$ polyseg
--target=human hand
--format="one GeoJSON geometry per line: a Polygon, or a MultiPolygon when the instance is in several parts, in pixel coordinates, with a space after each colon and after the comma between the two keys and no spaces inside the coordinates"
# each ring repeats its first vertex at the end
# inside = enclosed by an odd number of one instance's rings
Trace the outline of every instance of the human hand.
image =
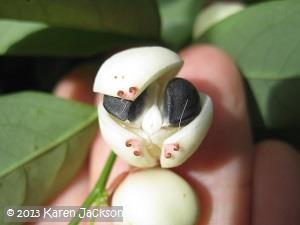
{"type": "MultiPolygon", "coordinates": [[[[291,225],[300,223],[300,155],[290,146],[280,141],[270,140],[256,144],[252,143],[242,80],[237,69],[232,61],[225,53],[211,46],[195,46],[184,50],[181,55],[185,63],[179,75],[189,80],[202,92],[206,93],[212,97],[214,104],[214,114],[213,123],[207,136],[197,152],[186,162],[181,166],[173,169],[187,180],[197,193],[201,206],[199,225],[245,225],[249,224],[260,225],[291,225]]],[[[52,201],[50,205],[75,205],[79,206],[95,183],[110,151],[99,134],[92,147],[88,161],[77,178],[57,198],[52,201]]],[[[93,78],[87,76],[80,70],[75,70],[59,83],[55,90],[55,94],[66,98],[75,99],[90,103],[97,101],[92,94],[92,88],[93,78]]],[[[118,158],[113,168],[109,183],[131,168],[125,162],[118,158]]]]}

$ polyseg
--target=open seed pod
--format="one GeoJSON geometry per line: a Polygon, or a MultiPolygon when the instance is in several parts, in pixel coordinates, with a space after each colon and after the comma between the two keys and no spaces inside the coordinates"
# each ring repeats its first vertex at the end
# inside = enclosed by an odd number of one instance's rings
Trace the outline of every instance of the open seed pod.
{"type": "Polygon", "coordinates": [[[213,107],[210,97],[197,91],[195,87],[187,80],[180,78],[174,78],[180,69],[183,63],[180,57],[175,53],[165,48],[159,47],[140,47],[126,50],[115,54],[104,63],[99,70],[94,83],[94,91],[104,95],[98,107],[100,128],[102,136],[115,153],[133,166],[146,168],[155,166],[160,163],[161,167],[168,168],[178,166],[188,159],[198,148],[206,134],[211,124],[213,107]]]}
{"type": "Polygon", "coordinates": [[[197,197],[193,190],[187,182],[173,172],[166,169],[157,168],[153,169],[148,169],[135,172],[128,175],[117,188],[112,198],[112,206],[123,206],[123,222],[114,222],[118,225],[195,225],[199,217],[200,205],[197,200],[197,197]]]}

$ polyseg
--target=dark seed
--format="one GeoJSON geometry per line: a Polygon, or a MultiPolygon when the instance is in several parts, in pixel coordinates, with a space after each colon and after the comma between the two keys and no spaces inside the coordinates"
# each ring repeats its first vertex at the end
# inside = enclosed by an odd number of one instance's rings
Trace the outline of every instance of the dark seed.
{"type": "Polygon", "coordinates": [[[164,114],[168,119],[170,124],[178,126],[181,125],[185,125],[192,121],[200,112],[201,108],[199,95],[197,89],[188,81],[184,79],[180,78],[175,78],[168,82],[165,92],[164,103],[164,114]]]}
{"type": "Polygon", "coordinates": [[[133,121],[142,113],[145,106],[145,103],[146,91],[145,91],[131,104],[130,109],[128,115],[128,119],[129,121],[133,121]]]}
{"type": "Polygon", "coordinates": [[[104,95],[103,101],[103,105],[106,110],[112,115],[121,120],[124,121],[128,119],[130,121],[134,121],[142,112],[144,107],[145,91],[134,101],[131,101],[119,98],[106,95],[104,95]]]}

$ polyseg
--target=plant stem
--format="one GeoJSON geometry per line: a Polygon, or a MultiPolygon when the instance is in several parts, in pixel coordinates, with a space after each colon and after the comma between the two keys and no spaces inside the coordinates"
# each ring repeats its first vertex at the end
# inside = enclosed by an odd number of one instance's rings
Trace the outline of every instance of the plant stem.
{"type": "MultiPolygon", "coordinates": [[[[108,206],[108,198],[109,196],[107,192],[105,190],[100,196],[99,195],[95,201],[93,206],[97,207],[102,206],[108,206]]],[[[95,222],[93,218],[89,223],[89,225],[94,225],[94,221],[95,222]]]]}
{"type": "MultiPolygon", "coordinates": [[[[81,208],[87,208],[91,206],[95,201],[99,195],[101,195],[105,190],[106,185],[108,178],[116,157],[115,153],[112,150],[105,164],[101,174],[95,186],[88,196],[85,200],[83,204],[82,203],[81,208]]],[[[78,210],[75,217],[73,218],[69,224],[70,225],[78,225],[81,220],[78,215],[79,215],[79,210],[78,210]]]]}

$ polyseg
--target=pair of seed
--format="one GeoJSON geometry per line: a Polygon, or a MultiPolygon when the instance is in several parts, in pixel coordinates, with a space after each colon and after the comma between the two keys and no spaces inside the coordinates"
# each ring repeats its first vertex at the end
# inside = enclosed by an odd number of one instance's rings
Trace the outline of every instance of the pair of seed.
{"type": "MultiPolygon", "coordinates": [[[[184,79],[180,78],[174,78],[169,81],[165,89],[163,111],[164,116],[169,124],[175,126],[185,125],[191,121],[200,113],[201,107],[199,95],[195,87],[191,83],[184,79]]],[[[132,101],[116,97],[105,95],[103,101],[103,106],[110,114],[114,116],[118,119],[122,121],[126,121],[133,122],[138,118],[143,111],[146,104],[145,103],[147,96],[147,89],[134,101],[132,101]]]]}
{"type": "Polygon", "coordinates": [[[182,164],[195,152],[205,136],[210,126],[212,118],[212,103],[210,97],[198,91],[190,82],[184,79],[174,77],[180,69],[183,63],[180,57],[175,53],[165,48],[159,47],[142,47],[125,50],[116,54],[102,64],[97,75],[94,86],[94,91],[102,93],[104,97],[98,108],[100,128],[103,137],[116,154],[133,166],[145,168],[155,166],[159,163],[161,167],[168,168],[177,166],[182,164]],[[135,144],[128,146],[129,141],[135,144]],[[117,79],[120,75],[123,79],[117,79]]]}

